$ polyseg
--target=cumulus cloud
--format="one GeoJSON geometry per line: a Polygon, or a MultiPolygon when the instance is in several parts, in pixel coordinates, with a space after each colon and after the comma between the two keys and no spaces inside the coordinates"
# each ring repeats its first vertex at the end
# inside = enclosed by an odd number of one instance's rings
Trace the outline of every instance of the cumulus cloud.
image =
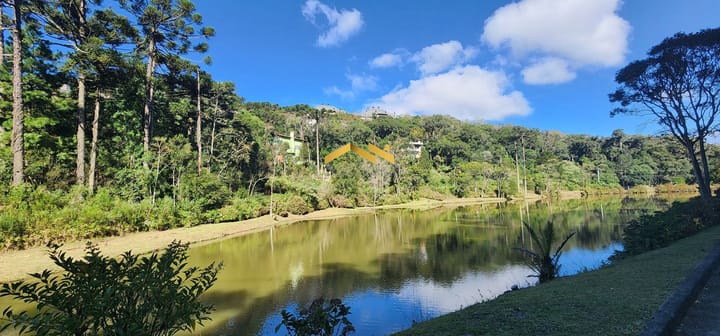
{"type": "Polygon", "coordinates": [[[376,89],[377,85],[377,78],[374,76],[362,75],[350,74],[346,74],[346,78],[351,82],[351,88],[355,91],[370,91],[376,89]]]}
{"type": "Polygon", "coordinates": [[[423,76],[434,74],[444,71],[454,66],[465,63],[477,54],[477,49],[470,47],[464,48],[460,42],[453,40],[444,43],[431,45],[422,49],[411,57],[411,61],[417,63],[419,69],[423,76]]]}
{"type": "Polygon", "coordinates": [[[317,46],[324,47],[337,46],[359,32],[364,25],[362,13],[356,9],[349,10],[345,9],[338,10],[323,3],[317,0],[307,0],[302,8],[302,14],[306,19],[316,25],[318,15],[322,14],[327,21],[328,27],[317,39],[317,46]]]}
{"type": "Polygon", "coordinates": [[[571,68],[577,69],[586,66],[616,66],[622,64],[627,51],[628,37],[631,28],[630,24],[616,13],[621,5],[621,0],[523,0],[498,8],[491,17],[486,20],[482,40],[495,48],[507,46],[514,57],[521,59],[531,57],[549,57],[565,60],[566,65],[561,67],[559,63],[540,62],[524,69],[532,75],[553,68],[561,72],[555,77],[569,77],[571,68]]]}
{"type": "Polygon", "coordinates": [[[427,115],[436,114],[443,114],[450,115],[463,120],[501,120],[510,116],[521,116],[529,114],[532,110],[521,92],[515,91],[509,92],[509,82],[504,73],[497,71],[489,71],[474,65],[457,66],[448,72],[427,76],[417,80],[410,81],[409,86],[396,89],[380,98],[370,105],[378,106],[388,111],[399,114],[427,115]]]}
{"type": "Polygon", "coordinates": [[[569,64],[564,60],[556,58],[546,58],[531,65],[522,70],[523,81],[528,84],[538,85],[547,84],[556,84],[568,82],[572,80],[576,77],[576,73],[569,68],[569,64]]]}
{"type": "Polygon", "coordinates": [[[403,300],[414,302],[420,307],[432,307],[445,312],[455,311],[476,302],[474,300],[485,300],[492,299],[502,294],[514,285],[525,287],[530,285],[527,275],[529,271],[527,267],[519,265],[508,265],[492,271],[469,273],[449,284],[438,284],[421,279],[412,281],[402,286],[395,295],[403,300]],[[459,297],[469,301],[458,300],[459,297]],[[482,284],[480,289],[477,284],[482,284]]]}
{"type": "Polygon", "coordinates": [[[376,57],[369,62],[370,68],[387,68],[399,66],[403,64],[403,58],[401,54],[395,53],[386,53],[376,57]]]}
{"type": "Polygon", "coordinates": [[[343,90],[336,86],[331,86],[330,87],[326,87],[323,91],[326,95],[330,96],[334,95],[339,97],[344,100],[349,100],[354,98],[356,93],[351,90],[343,90]]]}
{"type": "Polygon", "coordinates": [[[377,89],[377,76],[361,75],[349,73],[345,75],[347,80],[350,82],[350,89],[342,89],[336,86],[326,87],[323,92],[327,95],[335,95],[346,100],[354,99],[359,92],[373,91],[377,89]]]}

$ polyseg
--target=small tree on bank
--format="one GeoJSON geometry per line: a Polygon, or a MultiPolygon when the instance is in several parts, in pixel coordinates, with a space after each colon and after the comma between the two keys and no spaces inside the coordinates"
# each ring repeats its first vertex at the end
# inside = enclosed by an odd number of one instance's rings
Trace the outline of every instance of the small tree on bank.
{"type": "Polygon", "coordinates": [[[690,160],[702,199],[707,200],[711,198],[710,185],[710,174],[706,151],[707,137],[717,131],[716,117],[720,111],[720,27],[689,34],[679,33],[657,45],[650,50],[647,58],[632,62],[618,72],[615,79],[619,86],[617,90],[609,95],[610,101],[622,105],[611,112],[611,116],[622,114],[646,115],[651,117],[684,146],[690,160]]]}
{"type": "Polygon", "coordinates": [[[560,273],[560,266],[559,261],[562,254],[562,250],[568,242],[575,234],[576,232],[569,233],[555,250],[552,250],[556,240],[556,233],[553,222],[549,221],[538,233],[527,222],[523,222],[523,226],[527,229],[535,246],[532,250],[524,248],[514,248],[523,253],[527,258],[527,264],[535,274],[530,276],[537,277],[541,284],[552,280],[558,277],[560,273]]]}

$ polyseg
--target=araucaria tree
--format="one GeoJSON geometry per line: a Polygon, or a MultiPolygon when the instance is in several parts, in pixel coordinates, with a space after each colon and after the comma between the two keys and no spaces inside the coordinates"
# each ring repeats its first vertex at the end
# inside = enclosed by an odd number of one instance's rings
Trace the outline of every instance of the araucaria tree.
{"type": "Polygon", "coordinates": [[[637,114],[651,116],[684,147],[691,162],[702,199],[708,200],[711,196],[710,187],[710,174],[706,151],[707,137],[718,130],[716,118],[720,110],[720,27],[689,34],[679,33],[665,40],[650,50],[647,58],[632,62],[617,73],[616,78],[619,88],[609,95],[610,101],[618,103],[622,106],[612,111],[610,115],[627,114],[637,114]]]}
{"type": "Polygon", "coordinates": [[[98,72],[96,68],[103,68],[103,62],[115,61],[111,58],[111,51],[106,47],[119,45],[132,35],[132,30],[126,18],[117,15],[110,9],[94,10],[88,5],[102,6],[102,0],[36,0],[31,3],[32,9],[43,23],[46,36],[55,45],[64,47],[70,50],[65,68],[76,71],[77,98],[76,102],[77,116],[76,141],[76,183],[81,186],[85,181],[85,156],[86,110],[86,85],[88,76],[98,72]]]}
{"type": "MultiPolygon", "coordinates": [[[[136,48],[146,57],[145,85],[143,115],[143,149],[146,156],[149,152],[153,129],[153,106],[155,85],[154,80],[156,70],[159,64],[168,60],[170,55],[181,55],[192,51],[205,53],[209,46],[204,42],[193,44],[190,38],[199,37],[209,38],[214,35],[214,30],[209,27],[202,27],[202,16],[196,12],[194,4],[188,0],[120,0],[120,2],[136,19],[141,31],[141,37],[136,48]]],[[[143,165],[147,166],[147,159],[144,159],[143,165]]]]}

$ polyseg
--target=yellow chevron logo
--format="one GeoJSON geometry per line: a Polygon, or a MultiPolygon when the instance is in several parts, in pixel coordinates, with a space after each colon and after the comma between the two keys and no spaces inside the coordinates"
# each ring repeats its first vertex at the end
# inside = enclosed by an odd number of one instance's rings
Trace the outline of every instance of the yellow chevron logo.
{"type": "MultiPolygon", "coordinates": [[[[351,151],[359,155],[364,159],[369,161],[374,164],[377,163],[377,158],[373,155],[364,149],[353,144],[347,144],[338,148],[329,154],[324,158],[324,163],[327,164],[348,152],[351,151]]],[[[368,144],[368,150],[377,156],[391,163],[395,163],[394,155],[390,154],[388,145],[385,146],[384,150],[372,144],[368,144]]]]}

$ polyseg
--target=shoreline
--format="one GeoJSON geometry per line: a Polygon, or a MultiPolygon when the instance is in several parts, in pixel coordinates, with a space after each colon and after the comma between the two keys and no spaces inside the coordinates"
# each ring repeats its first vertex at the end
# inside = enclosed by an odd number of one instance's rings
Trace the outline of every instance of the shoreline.
{"type": "MultiPolygon", "coordinates": [[[[221,240],[264,231],[276,226],[291,225],[299,222],[311,220],[325,220],[373,213],[378,210],[393,209],[407,209],[423,211],[439,207],[454,207],[466,205],[507,202],[506,198],[459,198],[439,201],[437,200],[423,199],[401,204],[370,207],[350,208],[331,208],[314,211],[304,215],[291,215],[284,217],[266,215],[242,221],[203,224],[198,226],[179,228],[163,231],[135,232],[120,236],[114,236],[75,241],[64,243],[61,249],[70,256],[77,258],[84,256],[86,242],[91,242],[99,246],[104,255],[117,256],[129,250],[136,254],[142,254],[160,250],[164,248],[174,240],[190,243],[191,247],[209,244],[221,240]]],[[[13,250],[0,252],[0,284],[27,278],[29,274],[41,272],[46,269],[57,269],[47,254],[47,248],[40,245],[22,250],[13,250]]]]}

